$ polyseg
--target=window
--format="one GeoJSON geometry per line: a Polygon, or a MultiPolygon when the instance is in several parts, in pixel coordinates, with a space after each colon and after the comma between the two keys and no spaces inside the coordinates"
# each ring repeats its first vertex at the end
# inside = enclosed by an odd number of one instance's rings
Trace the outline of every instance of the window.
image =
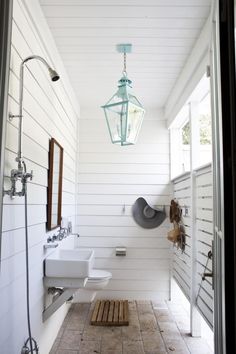
{"type": "Polygon", "coordinates": [[[190,131],[190,121],[188,120],[184,125],[181,130],[182,149],[182,172],[185,172],[190,170],[190,138],[191,140],[190,131]]]}
{"type": "Polygon", "coordinates": [[[190,169],[195,169],[212,161],[212,148],[211,125],[211,118],[210,85],[208,78],[204,77],[199,83],[173,122],[170,129],[171,151],[171,179],[185,172],[190,171],[190,169]]]}
{"type": "Polygon", "coordinates": [[[208,163],[212,161],[212,144],[211,117],[210,98],[210,94],[208,91],[208,93],[202,100],[199,104],[199,116],[198,120],[200,135],[200,150],[199,148],[200,154],[197,167],[208,163]]]}

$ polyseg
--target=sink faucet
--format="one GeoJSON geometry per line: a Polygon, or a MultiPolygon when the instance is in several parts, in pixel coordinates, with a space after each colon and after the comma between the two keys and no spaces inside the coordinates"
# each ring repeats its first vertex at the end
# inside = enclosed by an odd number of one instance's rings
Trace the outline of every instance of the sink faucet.
{"type": "Polygon", "coordinates": [[[50,235],[47,239],[47,243],[45,244],[44,245],[44,249],[53,248],[54,248],[58,247],[58,243],[54,242],[57,237],[55,239],[55,235],[54,234],[52,238],[50,235]]]}
{"type": "Polygon", "coordinates": [[[66,237],[68,236],[68,230],[67,228],[63,228],[61,226],[58,232],[58,239],[61,240],[66,237]]]}
{"type": "MultiPolygon", "coordinates": [[[[56,242],[54,241],[58,240],[60,241],[68,236],[69,236],[69,229],[67,228],[60,227],[59,231],[58,229],[58,234],[53,234],[53,236],[49,236],[47,239],[47,244],[44,245],[44,249],[53,248],[59,247],[57,246],[60,245],[56,242]]],[[[71,233],[70,233],[72,235],[76,235],[71,233]]],[[[79,236],[78,234],[77,236],[79,236]]]]}

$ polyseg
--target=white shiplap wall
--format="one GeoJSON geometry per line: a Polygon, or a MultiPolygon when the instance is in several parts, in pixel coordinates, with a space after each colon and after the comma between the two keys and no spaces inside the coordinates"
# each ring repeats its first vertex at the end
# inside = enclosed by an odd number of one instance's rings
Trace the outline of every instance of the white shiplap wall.
{"type": "MultiPolygon", "coordinates": [[[[30,297],[32,332],[40,346],[40,353],[47,354],[69,307],[64,306],[50,319],[43,325],[42,320],[42,313],[44,304],[43,271],[43,260],[47,254],[43,250],[43,245],[46,241],[47,237],[45,225],[46,220],[48,156],[49,140],[53,136],[64,148],[63,203],[62,214],[75,222],[75,168],[76,162],[78,109],[69,94],[71,88],[66,85],[62,78],[59,82],[54,83],[50,82],[47,71],[39,62],[31,61],[25,71],[24,100],[24,134],[23,139],[24,155],[28,170],[34,170],[34,178],[28,185],[28,199],[30,278],[30,297]]],[[[5,354],[19,354],[25,339],[28,338],[26,320],[25,252],[24,219],[24,198],[16,198],[12,200],[6,195],[4,199],[2,246],[1,276],[0,289],[0,353],[5,354]]],[[[49,49],[42,40],[46,27],[42,27],[40,37],[25,8],[22,1],[14,0],[14,6],[9,99],[9,112],[18,113],[19,81],[19,75],[20,61],[29,55],[35,54],[41,55],[50,62],[49,54],[54,60],[53,64],[60,72],[61,64],[55,59],[57,55],[52,45],[49,49]]],[[[5,176],[9,176],[10,170],[17,167],[15,160],[17,148],[17,121],[8,122],[7,127],[5,176]]],[[[5,188],[9,188],[9,179],[5,177],[5,188]]]]}
{"type": "Polygon", "coordinates": [[[122,147],[111,144],[102,108],[93,111],[85,110],[81,112],[79,142],[78,206],[77,225],[80,236],[79,245],[83,247],[94,247],[96,256],[95,267],[113,272],[113,277],[106,289],[98,294],[99,297],[141,299],[169,298],[169,244],[166,238],[168,221],[156,229],[148,230],[143,229],[134,222],[131,213],[131,207],[138,197],[143,196],[150,204],[165,205],[169,203],[170,190],[169,179],[169,135],[161,110],[148,112],[144,121],[137,144],[133,146],[122,147]],[[127,257],[115,257],[115,246],[127,246],[127,257]]]}

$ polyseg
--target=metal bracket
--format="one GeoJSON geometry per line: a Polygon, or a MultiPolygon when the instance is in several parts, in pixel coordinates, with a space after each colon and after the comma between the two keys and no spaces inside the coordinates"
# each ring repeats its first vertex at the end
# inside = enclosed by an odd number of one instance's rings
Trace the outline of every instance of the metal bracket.
{"type": "Polygon", "coordinates": [[[50,291],[49,288],[64,288],[59,291],[58,290],[58,294],[54,296],[52,303],[44,310],[42,315],[43,319],[43,323],[44,322],[60,307],[73,296],[76,291],[80,288],[84,288],[88,279],[89,278],[67,278],[47,277],[45,275],[44,280],[44,286],[49,289],[46,291],[50,291]]]}
{"type": "Polygon", "coordinates": [[[184,205],[183,208],[184,212],[183,215],[184,217],[188,217],[189,215],[189,207],[184,205]]]}
{"type": "Polygon", "coordinates": [[[14,118],[19,118],[24,116],[22,115],[15,115],[11,113],[10,112],[8,118],[9,116],[9,120],[10,122],[13,121],[14,118]]]}
{"type": "Polygon", "coordinates": [[[43,312],[43,322],[44,322],[60,307],[78,290],[78,288],[64,288],[62,294],[57,297],[56,298],[43,312]]]}
{"type": "Polygon", "coordinates": [[[208,272],[204,272],[202,276],[202,280],[205,280],[207,276],[208,277],[211,277],[212,279],[213,275],[213,272],[209,273],[208,272]]]}

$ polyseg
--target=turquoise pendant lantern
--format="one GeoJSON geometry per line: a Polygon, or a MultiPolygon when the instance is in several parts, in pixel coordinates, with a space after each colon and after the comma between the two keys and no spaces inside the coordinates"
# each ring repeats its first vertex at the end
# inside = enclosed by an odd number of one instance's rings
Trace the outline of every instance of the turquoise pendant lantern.
{"type": "Polygon", "coordinates": [[[122,78],[118,81],[118,90],[106,104],[103,107],[108,127],[112,143],[115,144],[126,145],[130,145],[135,144],[141,127],[145,112],[144,108],[135,96],[130,93],[131,85],[132,82],[128,78],[126,70],[126,53],[130,53],[132,45],[130,44],[121,44],[117,46],[117,51],[124,54],[124,65],[123,74],[122,78]]]}

